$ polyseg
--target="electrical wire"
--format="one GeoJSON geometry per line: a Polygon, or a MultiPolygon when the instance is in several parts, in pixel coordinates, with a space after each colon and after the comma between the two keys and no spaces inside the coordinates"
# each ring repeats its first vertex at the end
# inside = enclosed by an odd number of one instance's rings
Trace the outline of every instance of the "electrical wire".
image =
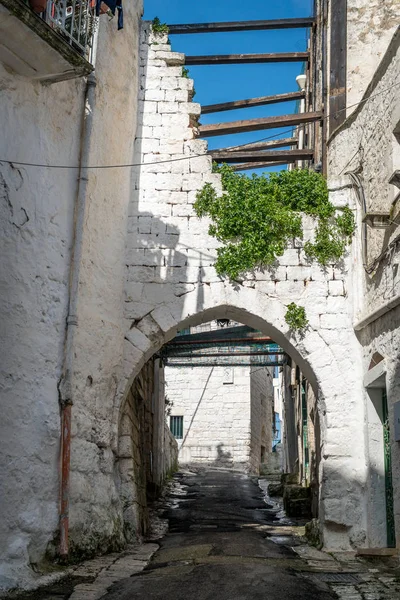
{"type": "MultiPolygon", "coordinates": [[[[91,170],[111,169],[116,168],[129,168],[169,163],[209,156],[209,152],[201,154],[198,154],[171,159],[160,160],[146,163],[141,162],[137,163],[107,165],[96,165],[84,167],[84,169],[91,170]]],[[[11,165],[30,167],[45,168],[60,169],[64,170],[73,169],[78,170],[81,166],[65,165],[60,165],[37,163],[24,162],[0,158],[0,163],[7,163],[11,165]]],[[[321,121],[327,120],[332,116],[360,105],[400,85],[400,80],[389,87],[373,95],[367,97],[358,102],[340,109],[321,118],[321,121]]],[[[279,136],[292,131],[292,127],[291,129],[261,139],[237,146],[234,148],[244,148],[249,145],[276,138],[279,139],[279,136]]],[[[315,121],[305,121],[301,124],[313,123],[315,121]]]]}

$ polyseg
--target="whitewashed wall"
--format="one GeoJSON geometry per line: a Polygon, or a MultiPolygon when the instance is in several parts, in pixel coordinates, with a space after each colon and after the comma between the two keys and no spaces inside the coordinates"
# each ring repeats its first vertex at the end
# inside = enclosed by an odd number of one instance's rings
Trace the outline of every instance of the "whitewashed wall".
{"type": "MultiPolygon", "coordinates": [[[[394,437],[394,403],[399,400],[400,380],[400,336],[399,332],[400,312],[400,247],[396,240],[399,235],[399,224],[400,196],[398,188],[388,182],[396,169],[400,169],[400,146],[398,134],[400,123],[399,80],[400,64],[400,31],[398,28],[385,54],[381,54],[381,62],[365,92],[364,101],[338,130],[329,144],[329,174],[332,188],[342,188],[337,192],[350,199],[356,195],[347,172],[357,172],[365,195],[366,211],[390,213],[391,222],[386,229],[367,228],[367,263],[371,264],[381,255],[374,269],[369,274],[364,270],[361,237],[364,233],[362,229],[361,220],[364,210],[360,202],[358,209],[360,227],[356,238],[354,259],[355,275],[352,297],[354,305],[354,322],[362,351],[362,361],[365,384],[371,379],[369,369],[374,366],[373,355],[378,352],[383,358],[381,383],[373,383],[374,389],[365,392],[366,417],[365,422],[368,475],[366,485],[368,497],[366,508],[368,519],[367,543],[372,546],[386,546],[386,521],[383,440],[381,416],[382,386],[386,385],[389,409],[396,530],[400,532],[400,448],[394,437]]],[[[368,69],[368,64],[363,60],[362,65],[368,69]]],[[[387,10],[381,5],[381,11],[387,10]]]]}
{"type": "MultiPolygon", "coordinates": [[[[189,103],[194,82],[181,76],[180,64],[184,62],[183,54],[171,53],[166,38],[149,38],[149,26],[144,26],[141,46],[141,116],[136,142],[137,162],[145,163],[136,172],[136,194],[130,207],[127,259],[126,317],[130,325],[127,329],[125,347],[125,384],[121,383],[121,399],[135,374],[146,359],[179,329],[217,318],[230,318],[261,330],[288,351],[317,391],[322,430],[323,456],[321,467],[320,513],[325,546],[343,548],[365,544],[366,526],[363,508],[366,476],[364,444],[354,445],[351,440],[364,438],[364,410],[359,346],[352,327],[352,308],[349,294],[351,255],[341,265],[324,269],[307,262],[301,241],[292,244],[273,268],[249,274],[240,285],[233,285],[216,274],[213,266],[218,242],[207,234],[208,222],[197,218],[192,207],[198,190],[209,181],[220,191],[219,176],[211,173],[210,156],[199,156],[207,151],[207,142],[196,140],[189,116],[199,114],[200,106],[189,103]],[[305,306],[310,324],[304,336],[292,336],[284,320],[287,304],[292,301],[305,306]],[[174,162],[159,163],[163,158],[174,162]]],[[[304,219],[304,242],[313,235],[314,225],[311,219],[304,219]]],[[[332,199],[340,205],[347,202],[349,197],[338,194],[332,199]]]]}
{"type": "MultiPolygon", "coordinates": [[[[67,311],[74,210],[77,191],[77,171],[27,167],[19,168],[0,163],[0,226],[1,230],[0,299],[0,379],[2,404],[0,478],[1,482],[0,547],[0,588],[31,583],[37,577],[31,567],[41,563],[49,543],[58,533],[60,415],[58,383],[61,374],[67,311]]],[[[109,415],[121,366],[124,329],[122,309],[123,304],[124,258],[127,212],[131,191],[131,174],[129,169],[90,172],[83,263],[81,278],[77,344],[76,395],[79,399],[73,409],[71,534],[81,538],[97,515],[99,524],[109,520],[101,500],[112,487],[113,456],[108,436],[107,449],[100,445],[109,428],[109,415]],[[89,493],[89,479],[97,491],[98,507],[89,493]],[[93,511],[84,510],[85,502],[93,507],[93,511]]],[[[5,159],[48,164],[78,165],[86,81],[78,79],[46,86],[9,73],[0,64],[0,156],[5,159]]],[[[118,33],[115,20],[101,19],[96,69],[97,85],[90,164],[131,163],[137,110],[138,26],[141,2],[125,6],[125,28],[118,33]]]]}
{"type": "Polygon", "coordinates": [[[271,419],[272,410],[271,385],[264,368],[252,373],[249,367],[226,368],[222,367],[186,367],[182,368],[166,367],[165,372],[167,397],[172,404],[170,416],[183,416],[183,440],[178,440],[179,448],[179,460],[182,464],[191,463],[199,463],[238,468],[258,474],[260,464],[261,446],[263,440],[267,452],[271,451],[272,424],[271,419]],[[261,436],[264,429],[265,435],[261,436]]]}

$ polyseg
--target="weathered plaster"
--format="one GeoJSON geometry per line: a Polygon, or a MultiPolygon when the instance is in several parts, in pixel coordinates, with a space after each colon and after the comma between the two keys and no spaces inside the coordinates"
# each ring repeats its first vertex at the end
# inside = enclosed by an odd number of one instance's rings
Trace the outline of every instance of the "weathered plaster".
{"type": "MultiPolygon", "coordinates": [[[[321,464],[321,511],[326,545],[345,548],[350,544],[363,544],[365,539],[363,508],[366,471],[363,445],[355,447],[351,440],[356,436],[363,440],[363,404],[361,392],[361,375],[357,360],[359,348],[352,329],[351,305],[347,298],[347,269],[351,258],[340,268],[321,269],[306,262],[301,244],[287,250],[274,269],[254,272],[240,285],[234,285],[217,276],[213,268],[217,242],[207,235],[208,220],[197,220],[192,207],[198,189],[209,180],[220,190],[219,176],[211,174],[210,158],[203,156],[207,147],[204,141],[195,139],[187,114],[198,114],[200,106],[188,103],[193,82],[180,76],[179,55],[171,55],[172,66],[168,66],[168,47],[163,39],[156,40],[163,47],[148,45],[144,29],[141,50],[143,65],[141,84],[141,117],[136,140],[136,161],[151,164],[166,158],[194,157],[189,160],[143,166],[137,169],[135,186],[137,191],[130,208],[127,260],[127,288],[126,317],[129,322],[125,345],[126,384],[121,386],[120,398],[146,359],[159,347],[174,336],[178,329],[218,317],[228,317],[262,330],[288,351],[317,391],[321,421],[323,452],[321,464]],[[290,335],[284,320],[285,307],[291,300],[306,306],[310,326],[303,337],[290,335]],[[343,489],[347,504],[343,511],[343,489]],[[349,398],[348,389],[355,390],[349,398]]],[[[305,219],[305,240],[313,234],[313,222],[305,219]]],[[[344,200],[339,194],[338,204],[344,200]]]]}
{"type": "MultiPolygon", "coordinates": [[[[0,526],[0,588],[29,585],[36,576],[32,568],[43,560],[49,542],[57,535],[59,480],[59,406],[57,385],[61,370],[68,299],[68,287],[74,206],[77,192],[77,171],[25,167],[19,169],[3,162],[0,169],[2,247],[1,276],[1,311],[2,449],[1,470],[2,490],[0,526]]],[[[77,487],[73,482],[71,519],[72,532],[82,530],[87,520],[103,523],[104,531],[113,530],[102,503],[105,498],[110,502],[114,485],[108,467],[101,473],[103,461],[109,461],[109,444],[100,445],[108,430],[108,413],[101,401],[111,406],[117,385],[124,331],[122,291],[124,276],[124,252],[128,202],[130,195],[130,170],[90,171],[87,215],[76,353],[76,398],[82,398],[73,409],[72,471],[74,481],[81,479],[77,487]],[[88,495],[91,478],[97,483],[88,495]]],[[[82,79],[42,87],[40,83],[9,74],[0,66],[1,90],[1,159],[78,166],[85,83],[82,79]]],[[[131,160],[137,108],[138,20],[140,3],[125,6],[126,26],[122,33],[117,31],[115,20],[101,19],[96,74],[98,82],[95,121],[90,164],[126,163],[131,160]]]]}
{"type": "Polygon", "coordinates": [[[354,109],[353,105],[360,101],[389,44],[398,25],[399,2],[395,0],[348,0],[347,5],[347,77],[348,81],[347,96],[348,116],[354,109]]]}
{"type": "MultiPolygon", "coordinates": [[[[365,93],[365,98],[371,97],[356,110],[339,129],[329,144],[329,174],[332,182],[349,182],[347,171],[357,171],[364,189],[367,211],[381,211],[390,213],[391,222],[388,228],[383,230],[367,228],[368,264],[376,267],[369,272],[364,271],[361,244],[362,227],[360,222],[354,247],[354,272],[358,272],[358,283],[359,291],[354,294],[354,317],[362,350],[362,364],[365,384],[369,384],[371,378],[368,374],[373,364],[373,358],[376,352],[384,356],[385,376],[390,423],[396,530],[400,532],[399,444],[393,440],[393,404],[398,400],[400,380],[399,367],[400,349],[399,324],[400,314],[396,299],[400,290],[399,255],[398,194],[398,189],[388,182],[394,170],[399,168],[399,140],[395,135],[400,119],[399,84],[400,60],[400,31],[398,28],[365,93]]],[[[381,402],[381,390],[365,390],[365,429],[366,461],[368,471],[366,512],[368,516],[367,544],[371,546],[386,546],[386,520],[381,402]]],[[[343,187],[345,194],[349,199],[354,192],[343,187]]],[[[358,207],[358,215],[362,217],[362,206],[358,207]]]]}

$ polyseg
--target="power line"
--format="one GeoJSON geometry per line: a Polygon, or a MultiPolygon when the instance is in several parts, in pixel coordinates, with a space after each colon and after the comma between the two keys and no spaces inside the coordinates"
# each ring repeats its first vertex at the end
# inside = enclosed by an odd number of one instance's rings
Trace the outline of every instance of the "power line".
{"type": "MultiPolygon", "coordinates": [[[[105,165],[95,165],[82,168],[93,170],[120,168],[129,168],[154,165],[175,162],[209,156],[208,151],[207,153],[185,156],[178,158],[161,160],[145,163],[136,163],[105,165]]],[[[65,170],[72,169],[80,169],[80,166],[66,165],[60,165],[26,162],[4,159],[0,159],[0,163],[7,163],[13,165],[29,167],[46,168],[61,169],[65,170]]],[[[336,115],[342,112],[360,105],[400,85],[400,80],[389,87],[373,95],[367,97],[358,102],[340,109],[321,118],[321,122],[328,119],[333,115],[336,115]]],[[[236,148],[243,148],[251,144],[257,143],[271,139],[280,138],[278,137],[292,131],[292,128],[279,133],[250,142],[233,147],[236,148]]],[[[305,121],[303,124],[314,122],[315,121],[305,121]]]]}

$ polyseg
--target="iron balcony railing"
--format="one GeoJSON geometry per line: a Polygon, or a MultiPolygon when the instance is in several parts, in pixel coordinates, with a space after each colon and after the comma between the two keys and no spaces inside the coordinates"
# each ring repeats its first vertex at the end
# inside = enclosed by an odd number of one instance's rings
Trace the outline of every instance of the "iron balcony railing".
{"type": "Polygon", "coordinates": [[[48,0],[46,10],[42,13],[42,17],[50,27],[57,31],[68,43],[90,62],[93,62],[93,49],[95,32],[98,26],[98,18],[95,14],[96,4],[96,0],[48,0]]]}

